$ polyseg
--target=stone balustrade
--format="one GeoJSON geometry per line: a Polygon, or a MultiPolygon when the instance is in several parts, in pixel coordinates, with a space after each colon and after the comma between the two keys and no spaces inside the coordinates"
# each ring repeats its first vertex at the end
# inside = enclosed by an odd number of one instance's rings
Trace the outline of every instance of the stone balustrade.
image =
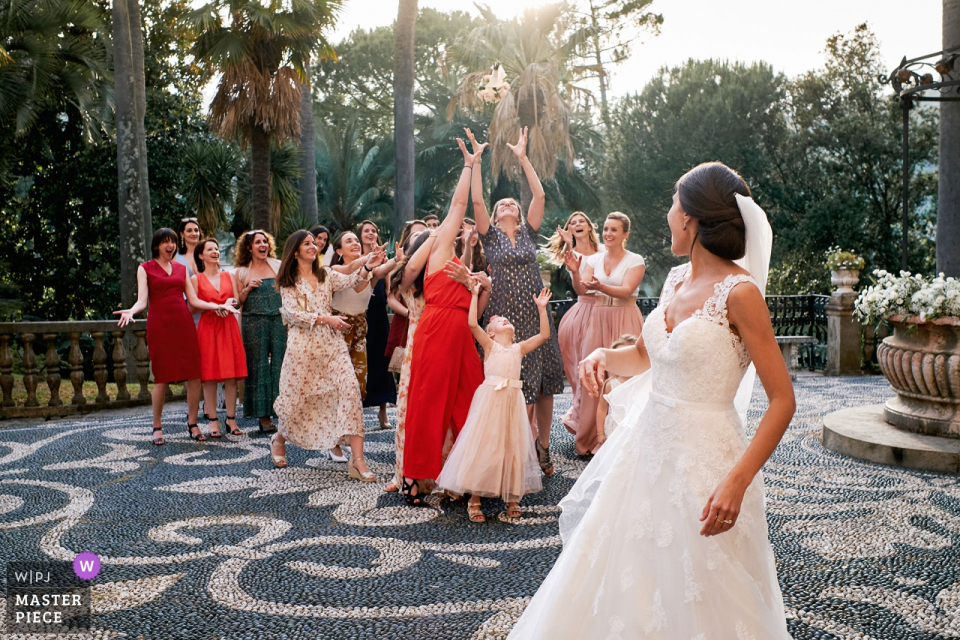
{"type": "MultiPolygon", "coordinates": [[[[120,329],[115,321],[101,321],[29,322],[0,323],[0,388],[2,395],[0,402],[0,419],[24,417],[53,417],[94,411],[106,408],[121,408],[151,403],[149,387],[150,361],[146,341],[146,320],[138,320],[120,329]],[[68,341],[69,382],[73,388],[73,395],[68,405],[63,403],[60,392],[63,364],[56,346],[64,341],[64,335],[68,341]],[[13,398],[15,349],[22,364],[26,400],[23,404],[16,403],[13,398]],[[84,364],[92,364],[93,378],[97,386],[97,397],[90,403],[83,394],[84,364]],[[92,363],[86,363],[81,346],[81,337],[88,334],[93,342],[92,363]],[[44,383],[50,392],[49,402],[41,406],[37,396],[37,388],[44,383]],[[108,360],[117,392],[112,399],[108,393],[108,360]],[[135,379],[139,384],[139,391],[134,398],[126,386],[135,379]],[[112,337],[112,348],[108,358],[105,340],[108,335],[112,337]],[[37,343],[45,345],[44,353],[37,354],[37,343]],[[135,364],[135,372],[127,371],[130,360],[135,364]],[[128,357],[128,346],[132,346],[132,358],[128,357]]],[[[167,399],[182,399],[183,395],[174,395],[168,385],[167,399]]]]}

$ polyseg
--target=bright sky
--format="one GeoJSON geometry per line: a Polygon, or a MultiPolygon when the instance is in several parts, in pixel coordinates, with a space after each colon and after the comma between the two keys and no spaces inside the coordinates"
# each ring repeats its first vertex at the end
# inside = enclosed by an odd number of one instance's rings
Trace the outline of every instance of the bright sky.
{"type": "MultiPolygon", "coordinates": [[[[891,71],[905,54],[911,58],[939,51],[941,47],[942,0],[741,0],[654,0],[651,9],[665,16],[662,31],[658,37],[644,36],[644,44],[636,44],[631,58],[615,69],[611,89],[614,96],[639,91],[661,66],[673,66],[691,58],[715,58],[746,61],[765,60],[790,77],[822,65],[824,43],[829,36],[837,32],[848,33],[857,25],[866,21],[880,40],[884,59],[891,71]]],[[[368,28],[389,25],[396,19],[398,0],[346,0],[345,10],[332,40],[336,43],[357,27],[368,28]]],[[[485,0],[497,16],[509,18],[528,8],[544,4],[543,0],[485,0]]],[[[461,0],[419,0],[419,6],[448,11],[459,9],[477,13],[472,2],[461,0]]]]}

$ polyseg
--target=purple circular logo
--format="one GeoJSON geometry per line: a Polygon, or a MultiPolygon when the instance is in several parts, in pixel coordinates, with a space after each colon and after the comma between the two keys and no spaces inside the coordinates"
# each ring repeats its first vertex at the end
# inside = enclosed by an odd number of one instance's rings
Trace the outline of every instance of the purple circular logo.
{"type": "Polygon", "coordinates": [[[73,563],[73,568],[76,575],[83,580],[92,580],[100,573],[101,567],[101,563],[97,555],[91,552],[83,552],[77,555],[73,563]]]}

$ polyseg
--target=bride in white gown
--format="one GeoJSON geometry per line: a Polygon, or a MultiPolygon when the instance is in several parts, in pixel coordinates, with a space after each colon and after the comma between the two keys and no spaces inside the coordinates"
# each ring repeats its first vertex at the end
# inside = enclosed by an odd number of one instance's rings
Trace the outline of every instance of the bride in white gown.
{"type": "Polygon", "coordinates": [[[512,640],[790,640],[767,529],[761,468],[778,444],[795,410],[794,390],[776,342],[763,294],[772,240],[769,224],[740,176],[722,164],[708,162],[680,178],[668,218],[675,255],[690,255],[690,262],[670,271],[657,308],[647,319],[636,347],[597,350],[580,364],[581,382],[596,395],[604,371],[618,375],[641,375],[619,387],[611,401],[626,404],[626,417],[563,500],[560,526],[565,548],[508,638],[512,640]],[[746,438],[735,400],[744,413],[754,382],[752,360],[769,399],[769,406],[751,442],[746,438]]]}

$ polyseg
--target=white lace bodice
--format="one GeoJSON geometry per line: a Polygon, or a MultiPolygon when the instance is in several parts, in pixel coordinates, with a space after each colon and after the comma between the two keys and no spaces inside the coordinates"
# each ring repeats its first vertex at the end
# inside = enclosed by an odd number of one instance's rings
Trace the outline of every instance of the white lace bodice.
{"type": "Polygon", "coordinates": [[[714,295],[707,299],[703,307],[674,327],[673,332],[668,334],[665,319],[665,310],[673,298],[676,289],[689,272],[689,263],[672,269],[663,288],[658,306],[648,317],[643,328],[643,339],[651,360],[652,391],[662,395],[691,402],[726,403],[733,401],[744,373],[750,362],[750,357],[740,338],[731,331],[727,319],[726,301],[731,289],[742,283],[756,284],[751,276],[732,274],[716,285],[714,295]]]}
{"type": "Polygon", "coordinates": [[[509,347],[505,347],[494,341],[491,349],[484,362],[484,372],[486,377],[492,376],[496,376],[513,380],[519,380],[521,375],[521,366],[522,358],[519,343],[515,343],[509,347]]]}

